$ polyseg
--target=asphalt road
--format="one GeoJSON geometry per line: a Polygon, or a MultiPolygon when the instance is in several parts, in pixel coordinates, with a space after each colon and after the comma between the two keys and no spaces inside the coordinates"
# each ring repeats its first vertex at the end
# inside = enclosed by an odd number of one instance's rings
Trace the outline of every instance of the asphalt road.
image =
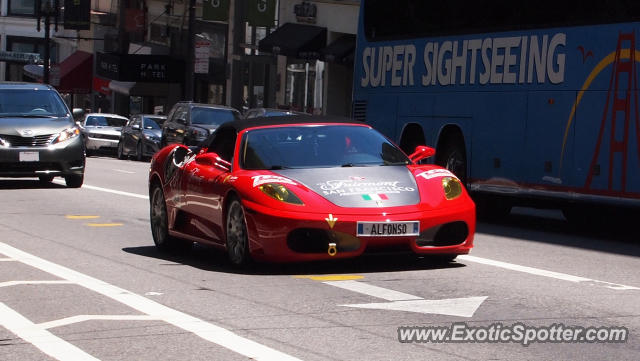
{"type": "MultiPolygon", "coordinates": [[[[148,163],[96,157],[88,159],[85,185],[80,189],[67,189],[57,182],[46,186],[34,180],[0,179],[0,360],[240,360],[244,359],[365,360],[639,360],[640,346],[640,236],[630,230],[581,230],[567,224],[559,212],[516,209],[509,218],[496,223],[479,223],[472,254],[445,265],[411,257],[369,256],[342,262],[284,265],[262,264],[244,273],[232,268],[221,252],[200,246],[179,254],[161,254],[154,247],[150,232],[147,187],[148,163]],[[488,327],[494,324],[507,328],[516,323],[544,338],[543,327],[557,325],[588,327],[625,327],[629,338],[622,343],[533,343],[525,347],[519,342],[399,342],[399,326],[488,327]]],[[[480,339],[485,331],[474,331],[480,339]]]]}

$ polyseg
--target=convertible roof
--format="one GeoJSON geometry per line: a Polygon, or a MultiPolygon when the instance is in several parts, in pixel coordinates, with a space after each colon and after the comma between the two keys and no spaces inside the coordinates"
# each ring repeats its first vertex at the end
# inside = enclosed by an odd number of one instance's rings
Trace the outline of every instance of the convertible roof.
{"type": "Polygon", "coordinates": [[[319,116],[297,115],[291,115],[289,116],[257,117],[255,118],[240,120],[235,120],[224,123],[218,128],[221,129],[231,128],[239,132],[245,129],[262,126],[279,125],[302,124],[340,123],[345,123],[359,125],[366,124],[362,122],[343,117],[331,116],[319,116]]]}

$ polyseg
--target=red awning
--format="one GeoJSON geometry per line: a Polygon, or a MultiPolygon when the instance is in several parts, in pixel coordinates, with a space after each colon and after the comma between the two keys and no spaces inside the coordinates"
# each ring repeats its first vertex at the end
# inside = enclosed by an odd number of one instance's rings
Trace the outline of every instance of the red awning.
{"type": "Polygon", "coordinates": [[[50,77],[51,84],[55,86],[60,93],[90,93],[92,88],[93,70],[93,54],[82,51],[76,51],[65,59],[60,64],[52,65],[50,77]],[[59,68],[54,70],[55,67],[59,68]]]}
{"type": "Polygon", "coordinates": [[[98,77],[94,77],[93,80],[93,90],[102,94],[106,95],[110,95],[111,91],[109,87],[110,81],[110,80],[103,79],[98,77]]]}

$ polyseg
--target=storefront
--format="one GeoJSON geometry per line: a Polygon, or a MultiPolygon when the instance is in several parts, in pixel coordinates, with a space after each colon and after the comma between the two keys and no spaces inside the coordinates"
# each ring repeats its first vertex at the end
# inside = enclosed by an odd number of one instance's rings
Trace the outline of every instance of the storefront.
{"type": "Polygon", "coordinates": [[[97,53],[96,71],[99,80],[93,83],[108,81],[109,96],[103,90],[96,93],[111,97],[111,112],[126,116],[137,113],[168,113],[169,107],[181,99],[183,82],[184,62],[166,55],[149,55],[127,54],[97,53]]]}

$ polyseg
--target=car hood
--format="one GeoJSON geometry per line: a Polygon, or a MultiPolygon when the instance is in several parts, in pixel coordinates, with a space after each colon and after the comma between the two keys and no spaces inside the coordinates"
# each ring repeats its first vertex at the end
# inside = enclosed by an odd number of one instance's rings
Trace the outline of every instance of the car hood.
{"type": "Polygon", "coordinates": [[[88,126],[90,127],[85,127],[85,132],[91,133],[94,134],[106,134],[117,135],[121,134],[122,127],[97,126],[88,126]]]}
{"type": "Polygon", "coordinates": [[[155,129],[146,129],[142,132],[145,134],[156,137],[160,138],[161,136],[161,130],[155,129]]]}
{"type": "Polygon", "coordinates": [[[273,172],[301,183],[334,204],[343,207],[363,208],[384,206],[388,207],[414,205],[420,202],[419,190],[413,175],[405,166],[377,166],[371,167],[320,168],[314,169],[292,169],[280,170],[273,172]]]}
{"type": "Polygon", "coordinates": [[[28,136],[30,137],[43,135],[56,134],[75,125],[69,117],[36,117],[32,118],[16,117],[17,118],[9,117],[5,118],[0,118],[0,134],[19,136],[28,136]]]}

